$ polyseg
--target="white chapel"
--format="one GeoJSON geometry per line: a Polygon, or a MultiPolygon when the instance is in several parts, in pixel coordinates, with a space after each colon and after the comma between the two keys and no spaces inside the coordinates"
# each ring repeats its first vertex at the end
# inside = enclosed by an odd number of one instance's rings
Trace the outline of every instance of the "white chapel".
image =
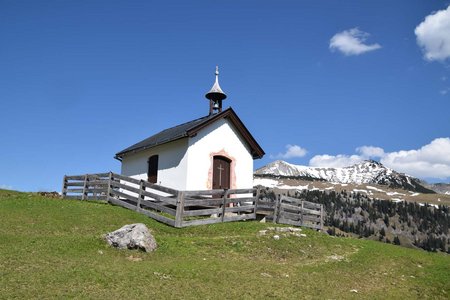
{"type": "Polygon", "coordinates": [[[115,156],[121,163],[121,174],[178,190],[240,189],[253,187],[253,160],[261,158],[266,154],[231,107],[222,111],[222,103],[227,97],[219,85],[219,75],[218,68],[216,68],[214,85],[205,96],[209,101],[209,115],[166,129],[147,138],[119,152],[115,156]]]}

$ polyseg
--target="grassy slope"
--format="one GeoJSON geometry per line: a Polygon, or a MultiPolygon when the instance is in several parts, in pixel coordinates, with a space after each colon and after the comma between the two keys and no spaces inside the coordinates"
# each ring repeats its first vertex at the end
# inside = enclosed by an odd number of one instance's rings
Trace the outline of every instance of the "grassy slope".
{"type": "Polygon", "coordinates": [[[0,298],[136,298],[140,297],[200,299],[237,298],[407,298],[450,298],[450,256],[399,247],[371,241],[346,238],[334,238],[309,230],[303,230],[307,237],[283,237],[278,241],[268,236],[258,237],[257,232],[269,225],[255,222],[239,222],[179,229],[171,228],[128,210],[100,203],[73,201],[45,198],[30,194],[7,191],[0,191],[0,298]],[[100,236],[127,223],[143,222],[151,228],[159,244],[158,251],[151,253],[115,250],[106,245],[100,236]],[[349,291],[355,288],[359,293],[349,291]]]}

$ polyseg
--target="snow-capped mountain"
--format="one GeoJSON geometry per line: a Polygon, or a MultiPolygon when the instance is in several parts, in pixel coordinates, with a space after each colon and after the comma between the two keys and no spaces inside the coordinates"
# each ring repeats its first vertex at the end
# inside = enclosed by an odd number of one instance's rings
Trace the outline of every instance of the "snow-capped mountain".
{"type": "Polygon", "coordinates": [[[419,179],[395,171],[382,165],[381,163],[371,160],[366,161],[347,167],[337,168],[310,167],[291,164],[284,161],[278,160],[267,165],[255,171],[255,177],[286,177],[313,180],[319,180],[344,184],[375,184],[386,185],[392,188],[402,188],[407,190],[425,193],[432,193],[434,192],[426,188],[421,184],[419,179]]]}

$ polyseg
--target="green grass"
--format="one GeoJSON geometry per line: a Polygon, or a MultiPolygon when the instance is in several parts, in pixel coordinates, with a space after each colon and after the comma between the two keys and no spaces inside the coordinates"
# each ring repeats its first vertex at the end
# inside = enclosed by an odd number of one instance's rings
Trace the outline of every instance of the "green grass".
{"type": "Polygon", "coordinates": [[[173,299],[221,299],[228,298],[253,299],[257,298],[326,299],[352,298],[396,299],[450,298],[450,256],[364,240],[331,237],[311,230],[303,229],[307,237],[282,237],[278,241],[269,236],[258,236],[258,231],[272,225],[254,222],[239,222],[175,229],[128,210],[101,203],[64,200],[41,197],[34,194],[0,190],[0,299],[59,298],[133,299],[138,298],[173,299]],[[110,248],[102,239],[102,235],[128,223],[144,222],[153,232],[159,245],[157,252],[148,253],[110,248]]]}

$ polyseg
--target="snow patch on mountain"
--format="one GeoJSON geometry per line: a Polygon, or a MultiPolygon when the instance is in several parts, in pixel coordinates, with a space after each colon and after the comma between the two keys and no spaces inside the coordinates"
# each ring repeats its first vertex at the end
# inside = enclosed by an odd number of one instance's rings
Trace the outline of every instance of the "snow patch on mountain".
{"type": "Polygon", "coordinates": [[[392,169],[386,167],[380,163],[372,160],[368,160],[348,167],[337,168],[310,167],[291,164],[284,161],[278,160],[267,165],[255,171],[255,177],[283,177],[304,179],[325,181],[342,184],[375,184],[386,185],[393,188],[403,188],[409,190],[425,193],[433,192],[419,184],[420,180],[405,174],[399,173],[392,169]]]}

